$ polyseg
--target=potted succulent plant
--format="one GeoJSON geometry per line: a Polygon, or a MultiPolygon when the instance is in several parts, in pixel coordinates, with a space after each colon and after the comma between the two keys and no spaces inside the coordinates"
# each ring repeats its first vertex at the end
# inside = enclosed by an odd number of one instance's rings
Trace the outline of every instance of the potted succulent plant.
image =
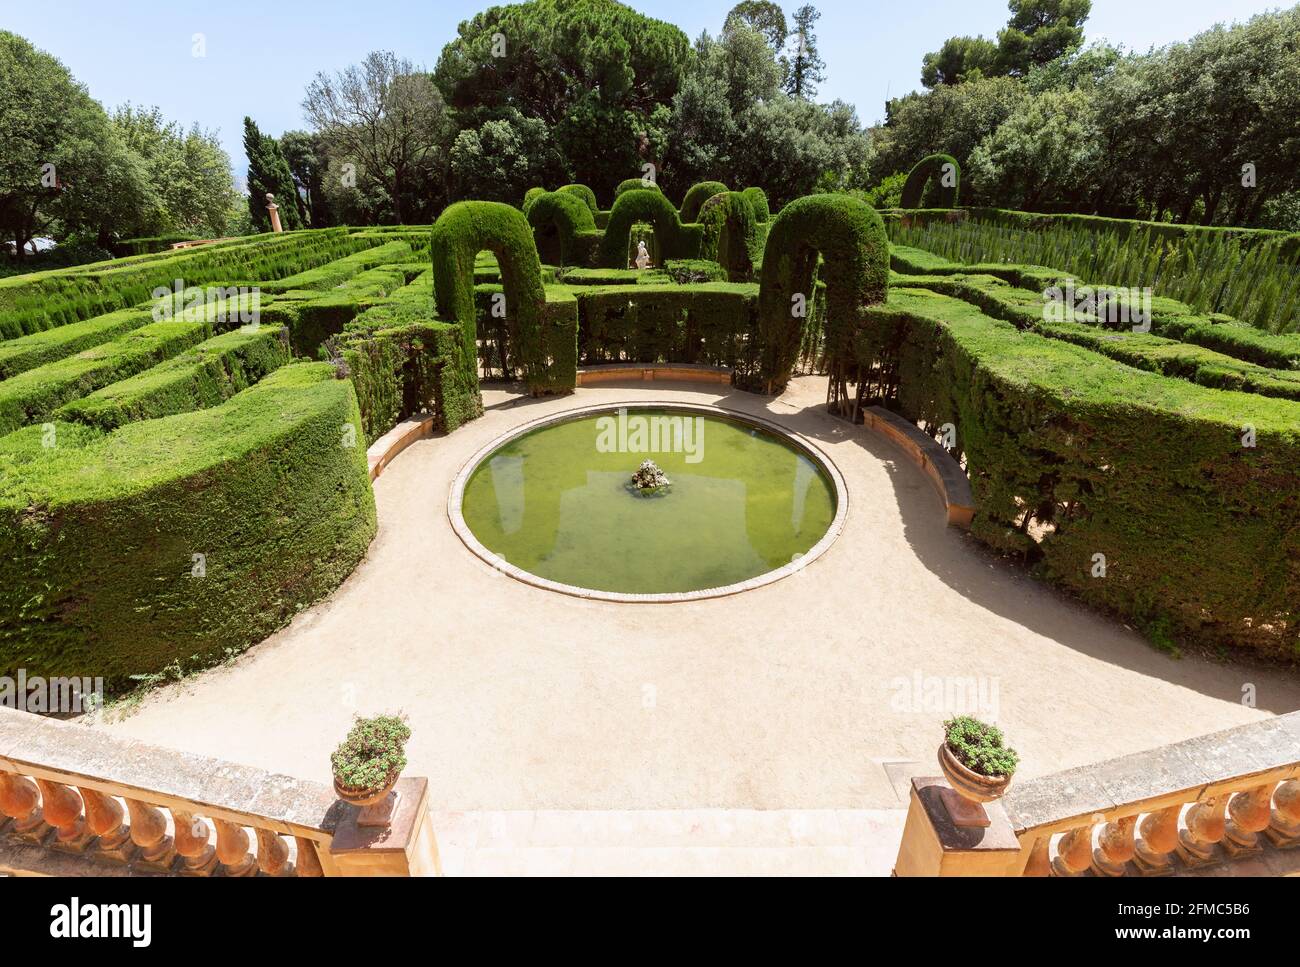
{"type": "Polygon", "coordinates": [[[945,740],[938,750],[939,764],[951,788],[944,791],[943,799],[954,822],[960,826],[988,826],[990,821],[982,805],[1000,798],[1009,786],[1018,762],[1018,754],[1006,744],[1001,730],[970,716],[959,716],[944,722],[945,740]]]}
{"type": "Polygon", "coordinates": [[[344,801],[363,808],[357,822],[362,825],[385,825],[396,805],[397,797],[393,790],[407,762],[403,749],[412,732],[401,715],[381,715],[369,718],[357,718],[347,736],[330,756],[336,794],[344,801]]]}

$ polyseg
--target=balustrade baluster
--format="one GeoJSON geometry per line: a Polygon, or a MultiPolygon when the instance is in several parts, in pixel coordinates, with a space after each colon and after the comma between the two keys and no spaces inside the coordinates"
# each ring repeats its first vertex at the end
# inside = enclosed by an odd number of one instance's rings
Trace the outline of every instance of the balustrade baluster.
{"type": "Polygon", "coordinates": [[[1062,836],[1057,845],[1057,855],[1052,861],[1052,873],[1056,876],[1079,876],[1088,871],[1092,862],[1092,841],[1093,823],[1088,824],[1068,831],[1062,836]]]}
{"type": "Polygon", "coordinates": [[[297,850],[296,871],[298,877],[318,877],[323,876],[323,871],[314,842],[303,837],[295,837],[297,850]]]}
{"type": "Polygon", "coordinates": [[[1281,782],[1274,793],[1273,799],[1274,803],[1270,825],[1266,832],[1273,843],[1280,848],[1290,848],[1300,846],[1300,779],[1292,779],[1281,782]]]}
{"type": "Polygon", "coordinates": [[[1149,875],[1165,875],[1175,871],[1171,855],[1178,844],[1178,826],[1182,805],[1175,805],[1146,815],[1138,825],[1139,836],[1136,840],[1134,862],[1142,873],[1149,875]]]}
{"type": "Polygon", "coordinates": [[[1124,876],[1128,871],[1128,862],[1134,858],[1135,852],[1134,838],[1138,815],[1134,814],[1106,824],[1099,835],[1098,844],[1092,855],[1094,870],[1102,875],[1114,877],[1124,876]]]}
{"type": "Polygon", "coordinates": [[[27,842],[40,843],[49,833],[50,827],[45,821],[36,783],[24,776],[0,771],[0,811],[14,820],[11,834],[27,842]]]}
{"type": "Polygon", "coordinates": [[[1258,834],[1268,827],[1270,820],[1270,803],[1275,783],[1270,782],[1233,795],[1229,801],[1224,846],[1233,856],[1256,851],[1261,848],[1258,834]]]}
{"type": "Polygon", "coordinates": [[[259,870],[269,876],[293,876],[294,867],[289,861],[289,849],[287,843],[275,832],[258,827],[255,831],[257,842],[257,860],[259,870]]]}
{"type": "Polygon", "coordinates": [[[167,834],[166,817],[162,810],[150,804],[127,798],[126,805],[131,819],[130,832],[131,841],[141,850],[139,859],[149,866],[159,869],[169,869],[176,855],[173,838],[167,834]]]}
{"type": "Polygon", "coordinates": [[[216,854],[224,869],[224,875],[233,877],[254,876],[257,871],[255,858],[248,852],[249,838],[243,827],[223,820],[214,818],[217,836],[216,854]]]}
{"type": "Polygon", "coordinates": [[[1179,833],[1178,855],[1190,866],[1203,865],[1215,861],[1218,855],[1217,845],[1222,842],[1226,829],[1225,813],[1230,796],[1222,795],[1195,803],[1188,810],[1184,818],[1185,826],[1179,833]]]}
{"type": "Polygon", "coordinates": [[[85,787],[77,787],[85,804],[87,826],[98,838],[94,846],[96,854],[117,862],[128,862],[135,850],[131,840],[129,827],[123,823],[124,809],[115,798],[85,787]]]}
{"type": "Polygon", "coordinates": [[[173,809],[172,813],[175,830],[175,842],[176,852],[184,858],[183,872],[188,875],[201,876],[210,876],[217,864],[216,849],[210,844],[210,828],[204,820],[191,812],[173,809]]]}
{"type": "Polygon", "coordinates": [[[45,821],[58,831],[52,845],[57,848],[73,852],[83,852],[95,835],[87,826],[83,813],[84,804],[81,797],[73,787],[43,779],[37,779],[36,783],[40,790],[45,821]]]}

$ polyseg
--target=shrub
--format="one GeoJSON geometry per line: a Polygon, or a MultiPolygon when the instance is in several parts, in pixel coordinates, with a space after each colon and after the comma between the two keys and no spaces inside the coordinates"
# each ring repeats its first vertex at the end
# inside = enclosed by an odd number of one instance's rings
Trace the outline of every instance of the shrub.
{"type": "Polygon", "coordinates": [[[751,202],[740,192],[724,192],[713,196],[706,201],[698,218],[704,229],[700,254],[706,259],[717,260],[729,281],[736,282],[749,281],[753,275],[753,268],[758,254],[758,232],[751,202]]]}
{"type": "Polygon", "coordinates": [[[820,273],[826,285],[824,352],[833,378],[844,378],[841,370],[853,361],[857,337],[866,325],[866,308],[886,300],[889,275],[889,249],[881,217],[863,202],[846,195],[825,194],[801,197],[783,208],[772,223],[762,266],[759,311],[759,335],[763,357],[761,388],[769,392],[781,392],[791,376],[803,338],[804,317],[796,316],[799,296],[811,314],[819,253],[824,260],[820,273]]]}
{"type": "Polygon", "coordinates": [[[992,778],[1011,777],[1019,762],[1018,753],[1005,745],[1002,730],[969,716],[959,716],[944,722],[945,741],[952,754],[967,768],[981,775],[992,778]]]}
{"type": "Polygon", "coordinates": [[[589,265],[593,260],[602,235],[597,231],[592,212],[577,193],[561,191],[542,194],[534,198],[527,212],[527,218],[532,229],[539,254],[559,265],[589,265]],[[557,248],[544,255],[551,248],[549,235],[558,241],[557,248]]]}
{"type": "Polygon", "coordinates": [[[628,268],[629,240],[634,224],[641,221],[652,223],[662,259],[698,259],[703,235],[702,225],[682,223],[675,208],[659,190],[636,189],[623,192],[616,200],[601,244],[599,258],[600,265],[611,268],[628,268]]]}
{"type": "Polygon", "coordinates": [[[640,178],[631,178],[620,182],[616,188],[615,192],[614,201],[616,202],[619,197],[627,191],[640,190],[649,190],[661,192],[661,190],[657,183],[653,182],[647,183],[640,178]]]}
{"type": "Polygon", "coordinates": [[[576,366],[576,305],[571,319],[563,308],[568,302],[562,298],[550,299],[543,286],[540,265],[529,225],[519,210],[505,204],[489,202],[459,202],[447,208],[432,228],[431,247],[438,319],[457,322],[462,328],[462,359],[477,359],[477,326],[474,292],[475,255],[484,248],[492,251],[499,264],[505,297],[510,341],[522,375],[534,394],[573,389],[576,366]]]}
{"type": "Polygon", "coordinates": [[[331,754],[331,765],[334,778],[340,786],[352,790],[378,792],[395,780],[407,764],[404,748],[412,733],[402,716],[382,715],[370,718],[358,717],[345,739],[331,754]]]}
{"type": "Polygon", "coordinates": [[[961,171],[959,163],[952,156],[944,154],[933,154],[924,158],[912,168],[902,189],[901,207],[905,209],[924,208],[950,209],[956,207],[959,195],[961,171]],[[943,181],[946,174],[951,174],[953,185],[944,185],[943,181]],[[943,171],[946,165],[953,166],[950,172],[943,171]]]}
{"type": "Polygon", "coordinates": [[[715,181],[706,181],[694,185],[687,191],[680,208],[680,218],[683,223],[693,223],[697,221],[700,209],[706,201],[716,195],[730,190],[723,183],[715,181]]]}
{"type": "Polygon", "coordinates": [[[588,208],[594,218],[599,210],[595,193],[590,187],[580,184],[569,184],[560,187],[557,191],[573,195],[581,199],[588,208]]]}
{"type": "Polygon", "coordinates": [[[748,187],[741,192],[749,202],[754,213],[755,222],[766,223],[771,218],[769,203],[766,195],[762,188],[756,187],[748,187]]]}

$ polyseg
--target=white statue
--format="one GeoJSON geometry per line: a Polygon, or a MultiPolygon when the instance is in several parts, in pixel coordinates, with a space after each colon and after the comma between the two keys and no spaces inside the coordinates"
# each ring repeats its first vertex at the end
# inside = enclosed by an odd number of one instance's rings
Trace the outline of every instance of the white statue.
{"type": "Polygon", "coordinates": [[[639,240],[635,263],[637,269],[645,269],[649,267],[650,263],[650,257],[646,248],[645,240],[639,240]]]}

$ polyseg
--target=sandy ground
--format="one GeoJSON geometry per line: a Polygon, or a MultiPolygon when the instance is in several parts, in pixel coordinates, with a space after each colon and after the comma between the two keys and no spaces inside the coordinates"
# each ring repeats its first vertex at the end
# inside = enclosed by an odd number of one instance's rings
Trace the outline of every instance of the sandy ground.
{"type": "Polygon", "coordinates": [[[328,755],[357,713],[403,710],[413,727],[408,774],[430,777],[432,808],[447,810],[578,809],[858,809],[898,807],[908,774],[934,774],[940,721],[961,705],[999,720],[1022,755],[1022,778],[1141,750],[1300,708],[1300,682],[1283,672],[1162,656],[1131,631],[994,560],[962,533],[946,527],[940,500],[925,477],[887,442],[820,412],[825,382],[807,378],[778,400],[665,382],[585,389],[570,397],[536,401],[489,389],[485,417],[447,437],[421,441],[400,456],[376,483],[380,530],[366,560],[337,593],[231,664],[153,694],[125,719],[101,726],[139,739],[327,781],[328,755]],[[851,500],[846,529],[830,551],[795,577],[735,597],[671,605],[597,603],[530,587],[498,573],[464,548],[447,523],[446,498],[455,473],[478,448],[514,426],[546,413],[604,402],[651,399],[718,402],[783,423],[815,440],[843,471],[851,500]],[[1257,709],[1240,702],[1246,683],[1255,685],[1257,709]]]}

